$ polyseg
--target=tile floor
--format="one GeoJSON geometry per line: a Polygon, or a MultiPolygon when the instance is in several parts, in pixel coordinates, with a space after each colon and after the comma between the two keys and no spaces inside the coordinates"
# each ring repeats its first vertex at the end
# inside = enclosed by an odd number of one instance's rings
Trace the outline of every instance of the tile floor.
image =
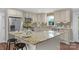
{"type": "MultiPolygon", "coordinates": [[[[61,42],[60,45],[60,50],[79,50],[79,43],[70,43],[70,45],[68,45],[64,43],[61,42]]],[[[7,43],[0,43],[0,50],[8,50],[7,43]]],[[[14,45],[12,44],[11,43],[11,48],[9,49],[13,50],[14,45]]]]}
{"type": "Polygon", "coordinates": [[[71,42],[70,45],[64,44],[65,43],[60,43],[60,50],[79,50],[79,43],[77,42],[71,42]]]}
{"type": "MultiPolygon", "coordinates": [[[[7,44],[8,43],[0,43],[0,50],[9,50],[7,44]]],[[[10,50],[13,50],[14,45],[12,44],[9,46],[11,47],[10,50]]]]}

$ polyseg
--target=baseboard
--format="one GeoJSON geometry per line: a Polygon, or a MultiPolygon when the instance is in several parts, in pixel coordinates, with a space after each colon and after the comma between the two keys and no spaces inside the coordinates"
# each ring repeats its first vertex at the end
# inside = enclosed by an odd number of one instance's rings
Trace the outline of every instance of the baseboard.
{"type": "Polygon", "coordinates": [[[70,42],[64,41],[60,41],[65,44],[70,45],[70,42]]]}

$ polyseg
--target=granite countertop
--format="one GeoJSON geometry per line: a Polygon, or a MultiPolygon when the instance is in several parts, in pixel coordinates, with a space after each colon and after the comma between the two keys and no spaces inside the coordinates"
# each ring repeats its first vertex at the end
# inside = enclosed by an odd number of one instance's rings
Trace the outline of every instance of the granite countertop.
{"type": "Polygon", "coordinates": [[[32,32],[32,34],[30,35],[26,35],[26,33],[22,32],[10,32],[8,33],[17,37],[21,38],[27,42],[31,43],[32,44],[36,44],[43,41],[53,38],[61,34],[62,34],[62,32],[50,31],[43,31],[39,32],[32,32]]]}

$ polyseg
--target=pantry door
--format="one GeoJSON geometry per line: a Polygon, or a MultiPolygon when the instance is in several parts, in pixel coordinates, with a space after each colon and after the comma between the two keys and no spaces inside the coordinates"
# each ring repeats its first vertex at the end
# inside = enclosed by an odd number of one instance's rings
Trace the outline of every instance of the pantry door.
{"type": "Polygon", "coordinates": [[[3,42],[5,42],[5,16],[4,12],[0,12],[0,43],[3,42]]]}

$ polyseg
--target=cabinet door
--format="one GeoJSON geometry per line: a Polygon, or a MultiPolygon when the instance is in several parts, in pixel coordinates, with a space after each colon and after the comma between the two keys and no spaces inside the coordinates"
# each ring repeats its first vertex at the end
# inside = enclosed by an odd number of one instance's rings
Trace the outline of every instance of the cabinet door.
{"type": "Polygon", "coordinates": [[[27,12],[25,15],[25,16],[27,19],[29,15],[28,14],[27,12]]]}
{"type": "Polygon", "coordinates": [[[18,11],[16,11],[16,16],[18,17],[22,17],[23,16],[22,12],[18,11]]]}
{"type": "Polygon", "coordinates": [[[66,19],[66,22],[70,22],[70,10],[66,10],[66,17],[65,15],[66,19]]]}
{"type": "Polygon", "coordinates": [[[70,10],[61,10],[63,11],[59,11],[54,13],[55,19],[57,22],[64,22],[65,23],[70,22],[70,10]]]}
{"type": "Polygon", "coordinates": [[[8,15],[10,16],[21,17],[23,16],[22,12],[17,10],[11,9],[8,10],[8,15]]]}
{"type": "Polygon", "coordinates": [[[61,13],[60,17],[60,19],[61,17],[60,22],[64,22],[66,19],[65,15],[66,17],[66,12],[65,11],[61,11],[60,15],[61,13]]]}
{"type": "Polygon", "coordinates": [[[32,13],[27,12],[25,15],[26,18],[32,18],[32,13]]]}
{"type": "Polygon", "coordinates": [[[64,30],[64,32],[61,36],[60,34],[61,42],[67,43],[65,44],[69,44],[70,40],[70,30],[64,30]]]}
{"type": "Polygon", "coordinates": [[[60,17],[60,13],[58,12],[57,12],[54,14],[56,22],[59,22],[60,17]]]}
{"type": "Polygon", "coordinates": [[[16,16],[16,11],[11,9],[9,10],[8,11],[8,16],[16,16]]]}

